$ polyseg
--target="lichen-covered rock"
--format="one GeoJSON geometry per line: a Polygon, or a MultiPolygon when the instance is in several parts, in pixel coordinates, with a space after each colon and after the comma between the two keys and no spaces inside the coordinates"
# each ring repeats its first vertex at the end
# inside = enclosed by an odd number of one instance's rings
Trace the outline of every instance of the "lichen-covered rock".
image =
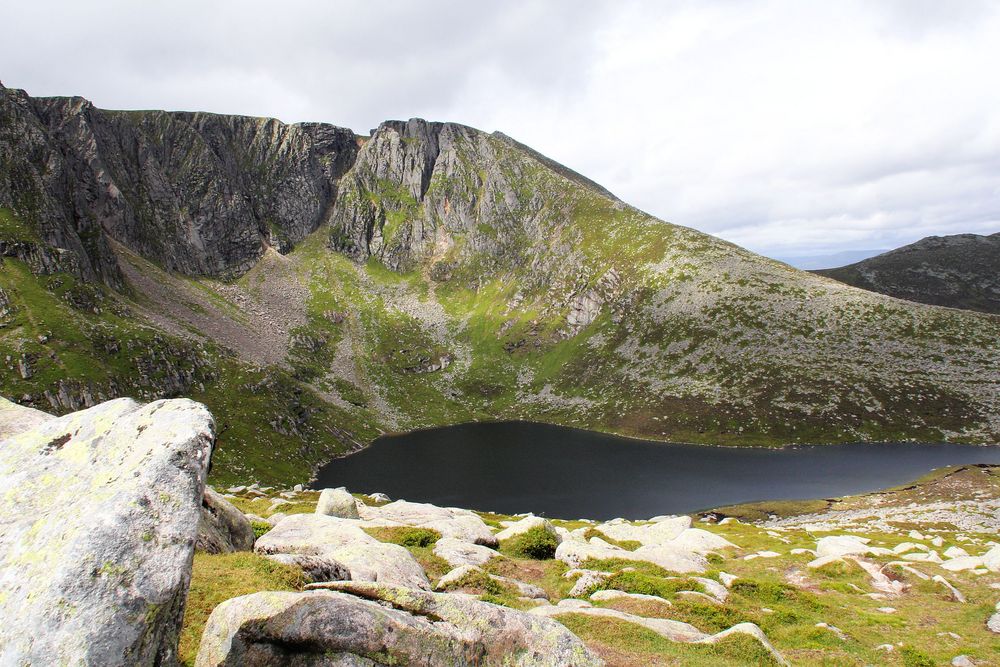
{"type": "Polygon", "coordinates": [[[479,566],[500,555],[499,553],[487,547],[448,537],[443,537],[435,543],[433,551],[434,555],[440,557],[453,567],[468,565],[479,566]]]}
{"type": "Polygon", "coordinates": [[[496,539],[502,541],[526,533],[535,528],[542,528],[551,534],[560,542],[562,538],[551,523],[546,519],[535,516],[529,516],[512,523],[496,534],[496,539]]]}
{"type": "Polygon", "coordinates": [[[497,538],[479,516],[468,510],[456,508],[445,508],[426,503],[420,503],[398,500],[380,507],[358,506],[361,517],[367,526],[407,526],[425,528],[438,531],[442,536],[491,547],[499,546],[497,538]]]}
{"type": "Polygon", "coordinates": [[[250,521],[243,513],[210,487],[206,487],[200,514],[196,547],[200,550],[209,553],[226,553],[252,550],[255,538],[254,532],[250,521]]]}
{"type": "Polygon", "coordinates": [[[214,422],[206,407],[188,400],[164,400],[142,406],[129,399],[119,399],[44,423],[0,442],[0,617],[8,620],[0,626],[0,664],[165,665],[175,663],[178,635],[190,577],[201,502],[214,435],[214,422]]]}
{"type": "Polygon", "coordinates": [[[363,531],[358,521],[316,514],[296,514],[285,517],[255,542],[255,550],[263,555],[286,554],[320,557],[339,563],[349,571],[351,580],[380,582],[384,584],[424,590],[430,590],[430,584],[423,570],[407,549],[399,545],[380,542],[363,531]]]}
{"type": "Polygon", "coordinates": [[[328,557],[303,554],[294,554],[279,553],[265,555],[269,559],[287,565],[296,567],[302,570],[305,579],[309,582],[321,582],[345,580],[351,580],[351,575],[349,569],[338,561],[328,557]]]}
{"type": "Polygon", "coordinates": [[[823,537],[817,541],[816,553],[818,557],[853,555],[863,555],[868,553],[870,549],[867,545],[869,539],[848,535],[839,535],[823,537]]]}
{"type": "Polygon", "coordinates": [[[695,550],[672,547],[668,544],[659,546],[647,546],[631,551],[612,545],[598,538],[593,538],[588,542],[573,540],[563,541],[556,549],[555,558],[575,568],[581,566],[589,560],[618,559],[652,563],[670,571],[681,573],[701,573],[708,569],[707,559],[695,550]]]}
{"type": "Polygon", "coordinates": [[[331,516],[342,518],[355,519],[359,518],[358,505],[356,500],[349,492],[342,488],[327,488],[322,491],[315,510],[316,514],[331,516]]]}
{"type": "Polygon", "coordinates": [[[39,410],[19,405],[0,397],[0,441],[26,431],[54,418],[53,416],[39,410]]]}
{"type": "Polygon", "coordinates": [[[1000,546],[993,546],[990,550],[983,554],[981,558],[985,567],[992,572],[1000,572],[1000,546]]]}
{"type": "Polygon", "coordinates": [[[555,667],[595,667],[602,664],[575,635],[554,621],[458,595],[429,593],[355,582],[334,582],[323,586],[335,590],[315,590],[302,593],[262,593],[236,598],[219,605],[208,620],[196,663],[197,667],[275,665],[372,665],[395,664],[430,667],[482,666],[555,667]]]}
{"type": "Polygon", "coordinates": [[[666,516],[653,519],[651,523],[638,525],[620,521],[604,523],[596,526],[596,530],[617,541],[636,541],[643,545],[658,545],[678,538],[683,532],[691,527],[691,518],[687,516],[666,516]]]}

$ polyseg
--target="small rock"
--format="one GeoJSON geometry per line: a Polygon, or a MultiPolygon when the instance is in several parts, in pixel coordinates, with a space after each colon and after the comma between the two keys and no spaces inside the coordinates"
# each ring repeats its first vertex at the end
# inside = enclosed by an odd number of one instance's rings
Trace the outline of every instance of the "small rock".
{"type": "Polygon", "coordinates": [[[946,579],[940,575],[936,575],[931,579],[935,582],[939,583],[948,589],[953,599],[957,602],[962,603],[966,602],[966,597],[946,579]]]}
{"type": "Polygon", "coordinates": [[[356,499],[348,492],[344,488],[331,489],[330,488],[322,490],[315,512],[315,514],[348,519],[356,519],[360,518],[356,499]]]}

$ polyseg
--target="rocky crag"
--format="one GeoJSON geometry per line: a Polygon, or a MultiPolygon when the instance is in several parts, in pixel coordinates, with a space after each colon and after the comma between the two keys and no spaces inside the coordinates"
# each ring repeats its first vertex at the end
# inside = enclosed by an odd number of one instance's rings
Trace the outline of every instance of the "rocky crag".
{"type": "Polygon", "coordinates": [[[189,394],[210,406],[221,425],[214,474],[222,481],[302,481],[323,459],[359,448],[381,432],[489,418],[533,419],[671,441],[758,445],[875,440],[994,442],[1000,439],[1000,322],[989,316],[903,302],[790,268],[694,230],[662,222],[622,202],[594,183],[505,136],[450,123],[388,121],[363,137],[333,126],[195,113],[105,111],[77,98],[33,98],[22,92],[0,88],[0,358],[5,364],[0,393],[32,407],[61,413],[124,394],[148,399],[189,394]]]}
{"type": "Polygon", "coordinates": [[[933,236],[863,261],[842,267],[815,271],[819,275],[826,276],[856,287],[916,302],[1000,314],[1000,232],[987,236],[965,234],[941,237],[933,236]]]}
{"type": "Polygon", "coordinates": [[[241,485],[218,491],[203,487],[212,447],[213,419],[202,405],[183,399],[140,404],[122,398],[59,418],[14,405],[0,404],[0,466],[3,611],[13,622],[0,627],[0,663],[111,665],[379,665],[574,667],[661,665],[990,665],[1000,661],[1000,543],[1000,474],[994,465],[950,468],[898,489],[839,499],[755,503],[687,516],[658,516],[645,521],[565,520],[448,508],[338,489],[308,490],[241,485]]]}

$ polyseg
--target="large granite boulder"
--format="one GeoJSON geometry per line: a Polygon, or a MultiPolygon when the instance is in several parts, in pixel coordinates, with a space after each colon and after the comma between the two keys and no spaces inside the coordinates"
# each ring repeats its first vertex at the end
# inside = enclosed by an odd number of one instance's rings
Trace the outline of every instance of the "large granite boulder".
{"type": "Polygon", "coordinates": [[[250,521],[243,513],[210,487],[206,487],[201,507],[196,545],[197,549],[210,553],[226,553],[252,550],[255,538],[254,532],[250,521]]]}
{"type": "Polygon", "coordinates": [[[56,417],[44,412],[19,405],[0,397],[0,441],[35,427],[56,417]]]}
{"type": "Polygon", "coordinates": [[[425,590],[429,590],[430,584],[423,570],[407,549],[398,545],[380,542],[366,533],[357,521],[316,514],[297,514],[285,517],[255,542],[255,551],[265,555],[290,554],[327,560],[330,571],[339,571],[338,565],[349,571],[351,580],[374,581],[385,584],[425,590]]]}
{"type": "Polygon", "coordinates": [[[214,435],[214,422],[206,407],[188,400],[161,400],[142,406],[129,399],[117,399],[61,418],[49,420],[0,443],[0,619],[0,664],[133,665],[167,665],[175,663],[179,630],[189,583],[200,509],[214,435]]]}
{"type": "Polygon", "coordinates": [[[523,667],[596,667],[603,664],[579,639],[556,621],[476,600],[466,595],[431,593],[356,582],[334,582],[323,586],[334,590],[316,590],[299,593],[259,593],[229,600],[215,608],[207,623],[196,663],[197,667],[238,666],[308,666],[331,665],[370,666],[388,664],[434,667],[509,665],[523,667]]]}

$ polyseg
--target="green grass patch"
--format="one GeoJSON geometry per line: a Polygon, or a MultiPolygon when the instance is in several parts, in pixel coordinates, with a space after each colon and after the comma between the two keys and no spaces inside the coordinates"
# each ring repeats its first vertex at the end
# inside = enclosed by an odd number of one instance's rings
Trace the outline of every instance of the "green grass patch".
{"type": "Polygon", "coordinates": [[[189,591],[180,636],[179,658],[183,665],[194,665],[203,630],[210,614],[217,605],[231,598],[262,591],[292,591],[301,590],[304,584],[302,572],[297,568],[278,563],[251,552],[244,552],[228,554],[207,554],[199,552],[195,554],[189,591]]]}

